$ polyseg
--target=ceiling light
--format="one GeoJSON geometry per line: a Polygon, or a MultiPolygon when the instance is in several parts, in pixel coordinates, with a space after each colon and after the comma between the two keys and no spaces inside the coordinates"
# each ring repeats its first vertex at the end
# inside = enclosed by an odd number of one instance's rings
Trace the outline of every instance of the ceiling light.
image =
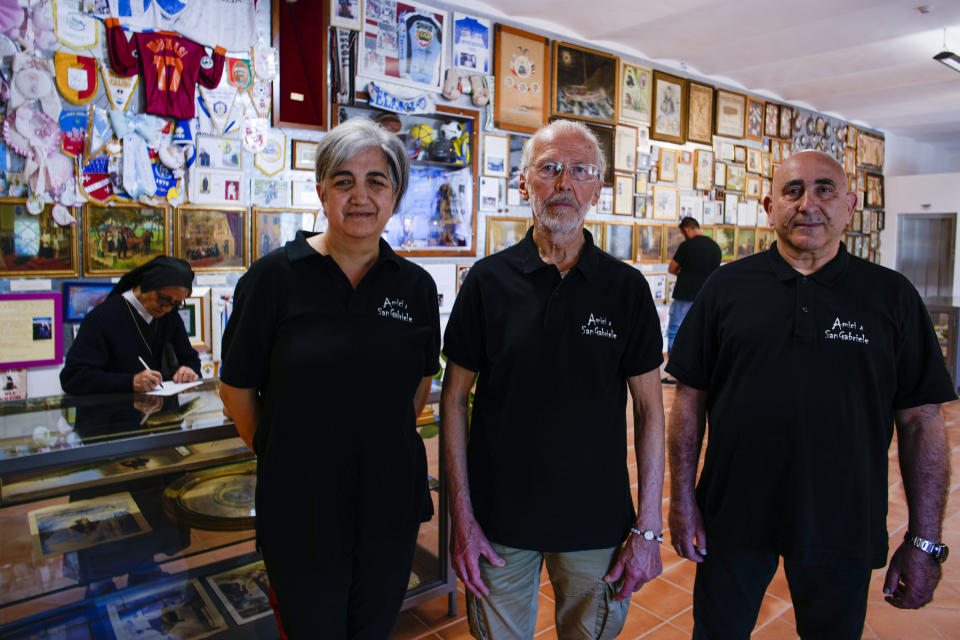
{"type": "Polygon", "coordinates": [[[959,72],[960,72],[960,58],[957,54],[945,49],[945,50],[935,55],[933,58],[938,61],[959,72]]]}

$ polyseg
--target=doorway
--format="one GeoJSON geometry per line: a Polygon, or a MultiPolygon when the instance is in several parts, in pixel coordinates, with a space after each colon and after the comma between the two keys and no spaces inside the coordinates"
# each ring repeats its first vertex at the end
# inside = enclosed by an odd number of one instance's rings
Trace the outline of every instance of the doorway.
{"type": "Polygon", "coordinates": [[[956,213],[949,214],[898,214],[897,270],[911,281],[923,297],[940,296],[949,297],[953,295],[954,257],[954,250],[956,223],[956,213]]]}

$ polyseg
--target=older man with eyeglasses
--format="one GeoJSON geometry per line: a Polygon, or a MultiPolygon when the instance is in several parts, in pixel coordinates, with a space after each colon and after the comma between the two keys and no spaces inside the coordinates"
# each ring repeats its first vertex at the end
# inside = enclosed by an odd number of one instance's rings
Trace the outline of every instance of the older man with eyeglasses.
{"type": "Polygon", "coordinates": [[[660,573],[661,502],[664,467],[664,421],[659,373],[662,356],[661,326],[646,282],[641,273],[599,249],[583,226],[585,215],[599,198],[605,161],[595,135],[581,123],[559,120],[539,130],[524,146],[519,189],[532,208],[533,225],[520,243],[477,262],[468,274],[455,303],[445,334],[446,367],[441,404],[444,455],[451,506],[453,565],[466,588],[471,634],[487,640],[534,637],[541,566],[545,562],[555,593],[556,633],[560,639],[615,638],[624,626],[631,594],[660,573]],[[626,403],[628,389],[634,406],[634,443],[638,465],[638,515],[634,509],[627,466],[626,403]],[[476,389],[468,435],[468,397],[476,379],[476,389]]]}

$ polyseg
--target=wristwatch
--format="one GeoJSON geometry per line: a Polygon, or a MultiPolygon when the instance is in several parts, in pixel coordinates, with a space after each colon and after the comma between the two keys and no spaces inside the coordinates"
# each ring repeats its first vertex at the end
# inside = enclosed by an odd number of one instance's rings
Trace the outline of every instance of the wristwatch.
{"type": "Polygon", "coordinates": [[[942,543],[936,543],[911,534],[908,531],[905,535],[905,541],[929,555],[940,564],[944,563],[949,554],[949,549],[947,545],[942,543]]]}
{"type": "Polygon", "coordinates": [[[642,531],[636,528],[631,527],[631,531],[632,533],[641,537],[645,540],[650,541],[656,541],[659,543],[663,543],[663,538],[662,534],[658,534],[652,530],[648,530],[642,531]]]}

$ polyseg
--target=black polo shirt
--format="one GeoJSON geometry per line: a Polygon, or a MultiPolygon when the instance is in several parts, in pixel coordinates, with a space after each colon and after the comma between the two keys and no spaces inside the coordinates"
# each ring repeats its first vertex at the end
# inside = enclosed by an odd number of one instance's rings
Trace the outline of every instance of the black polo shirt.
{"type": "Polygon", "coordinates": [[[697,493],[711,547],[724,546],[773,549],[800,562],[884,566],[888,549],[886,528],[888,451],[894,429],[893,411],[949,401],[956,397],[927,310],[913,286],[900,274],[850,255],[842,244],[838,255],[818,272],[804,277],[784,260],[775,245],[770,249],[720,268],[709,278],[677,334],[667,371],[685,384],[708,392],[709,443],[697,493]]]}
{"type": "Polygon", "coordinates": [[[718,244],[711,238],[705,235],[697,235],[682,242],[678,247],[672,259],[677,262],[681,268],[678,274],[672,297],[676,300],[689,301],[694,300],[708,277],[721,264],[722,252],[718,244]]]}
{"type": "Polygon", "coordinates": [[[415,429],[413,396],[423,377],[435,373],[439,365],[439,316],[435,283],[422,268],[397,256],[381,239],[378,259],[355,289],[331,257],[321,255],[305,242],[310,233],[298,232],[295,239],[254,263],[237,284],[233,311],[224,334],[221,379],[231,386],[258,389],[263,397],[263,415],[254,440],[258,463],[257,527],[265,552],[296,554],[323,544],[330,553],[349,550],[355,537],[369,534],[389,536],[392,527],[421,517],[426,495],[426,463],[422,442],[415,429]]]}
{"type": "Polygon", "coordinates": [[[452,362],[479,373],[468,445],[468,473],[474,512],[486,535],[493,541],[515,547],[548,551],[567,551],[611,547],[621,542],[635,518],[626,463],[626,379],[655,369],[662,363],[660,324],[646,281],[640,272],[596,248],[588,231],[580,260],[563,279],[556,267],[542,262],[530,229],[521,243],[477,262],[471,269],[456,300],[445,334],[444,352],[452,362]]]}

